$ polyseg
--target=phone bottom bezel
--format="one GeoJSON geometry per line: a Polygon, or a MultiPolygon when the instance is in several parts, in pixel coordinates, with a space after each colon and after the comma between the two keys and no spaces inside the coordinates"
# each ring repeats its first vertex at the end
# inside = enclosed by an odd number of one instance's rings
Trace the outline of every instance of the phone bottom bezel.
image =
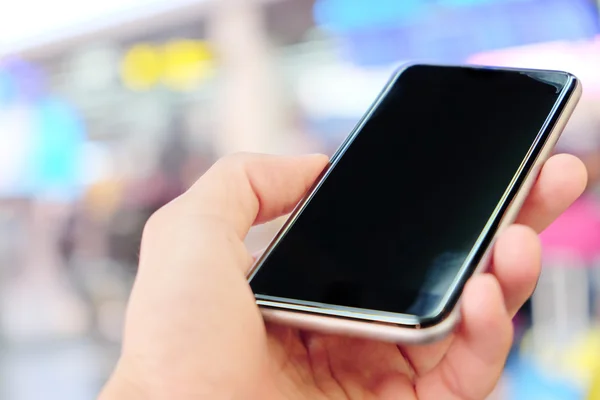
{"type": "Polygon", "coordinates": [[[332,316],[327,316],[295,311],[291,311],[270,307],[260,306],[261,312],[266,322],[279,324],[299,329],[333,335],[339,335],[355,337],[393,343],[414,344],[425,344],[434,342],[443,338],[453,331],[460,321],[459,307],[449,314],[447,318],[435,325],[428,327],[411,326],[373,321],[361,320],[332,316]]]}

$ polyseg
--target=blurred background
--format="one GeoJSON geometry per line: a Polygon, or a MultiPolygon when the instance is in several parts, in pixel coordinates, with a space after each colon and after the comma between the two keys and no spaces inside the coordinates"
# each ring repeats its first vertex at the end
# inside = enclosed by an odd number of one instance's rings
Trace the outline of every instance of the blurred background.
{"type": "MultiPolygon", "coordinates": [[[[578,155],[589,165],[591,186],[587,194],[544,234],[544,272],[536,295],[516,318],[517,340],[495,399],[600,399],[600,204],[595,182],[600,175],[600,12],[595,0],[104,0],[96,2],[21,0],[0,6],[0,400],[76,400],[95,397],[117,358],[124,308],[136,269],[136,260],[142,226],[151,213],[183,191],[221,155],[241,150],[284,154],[314,152],[332,153],[377,95],[395,67],[408,60],[501,65],[569,70],[583,79],[585,95],[558,148],[578,155]]],[[[247,240],[253,250],[267,243],[282,221],[255,228],[247,240]]]]}

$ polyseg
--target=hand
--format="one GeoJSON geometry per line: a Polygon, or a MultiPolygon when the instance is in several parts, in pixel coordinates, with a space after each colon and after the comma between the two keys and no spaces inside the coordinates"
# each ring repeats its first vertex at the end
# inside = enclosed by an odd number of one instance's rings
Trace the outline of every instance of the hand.
{"type": "Polygon", "coordinates": [[[455,333],[443,341],[431,345],[400,347],[392,344],[303,332],[280,326],[265,326],[246,280],[246,273],[254,261],[242,242],[251,225],[263,223],[291,211],[326,165],[326,156],[283,157],[252,155],[239,155],[220,160],[185,194],[160,210],[148,222],[143,236],[138,275],[129,304],[121,359],[101,398],[105,400],[130,400],[311,399],[484,399],[494,388],[501,374],[512,340],[511,318],[533,291],[540,271],[540,245],[536,235],[569,206],[585,189],[586,171],[579,159],[566,155],[553,156],[545,165],[516,224],[503,233],[495,246],[491,271],[470,280],[465,288],[461,324],[455,333]]]}

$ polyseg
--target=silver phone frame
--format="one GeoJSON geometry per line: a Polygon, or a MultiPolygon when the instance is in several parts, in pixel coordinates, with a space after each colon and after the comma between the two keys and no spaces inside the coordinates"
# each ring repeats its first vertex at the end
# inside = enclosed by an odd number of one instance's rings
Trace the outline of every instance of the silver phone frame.
{"type": "MultiPolygon", "coordinates": [[[[362,314],[355,311],[333,311],[309,305],[290,304],[276,299],[270,300],[256,299],[265,321],[322,333],[343,335],[403,344],[426,344],[442,339],[453,331],[460,321],[460,299],[450,313],[436,325],[424,327],[408,325],[385,316],[370,314],[362,314]]],[[[526,177],[503,215],[495,232],[473,274],[484,272],[488,267],[493,246],[498,236],[515,221],[522,206],[537,178],[544,163],[549,157],[574,110],[582,94],[582,87],[580,82],[574,75],[560,71],[553,71],[566,74],[569,79],[559,99],[521,165],[505,194],[506,197],[518,178],[526,177]],[[559,105],[564,105],[560,114],[532,166],[525,171],[525,163],[538,145],[538,141],[556,115],[559,105]],[[572,86],[575,81],[575,86],[567,100],[566,88],[572,86]]],[[[310,191],[298,205],[261,257],[257,259],[247,275],[249,282],[257,271],[262,261],[285,233],[328,175],[329,169],[327,167],[310,191]]],[[[340,146],[332,158],[333,160],[346,149],[361,130],[364,123],[377,108],[393,84],[406,69],[416,65],[433,65],[421,63],[411,63],[403,66],[396,71],[368,111],[340,146]]],[[[434,66],[518,71],[523,72],[551,72],[542,70],[461,65],[436,65],[434,66]]],[[[466,271],[463,267],[457,279],[461,278],[461,274],[466,271]]],[[[505,204],[504,197],[499,204],[505,204]]],[[[497,216],[496,211],[491,219],[497,216]]]]}

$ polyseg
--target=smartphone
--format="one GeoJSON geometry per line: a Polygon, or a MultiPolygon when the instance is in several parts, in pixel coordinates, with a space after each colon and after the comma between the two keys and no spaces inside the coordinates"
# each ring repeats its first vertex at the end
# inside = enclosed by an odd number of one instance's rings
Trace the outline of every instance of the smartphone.
{"type": "Polygon", "coordinates": [[[549,157],[581,94],[581,87],[577,77],[565,72],[468,66],[451,66],[414,64],[403,67],[394,75],[372,106],[333,156],[324,171],[248,274],[248,280],[265,320],[308,330],[367,338],[398,343],[421,344],[439,340],[451,332],[460,320],[459,303],[462,291],[469,277],[487,268],[492,246],[499,233],[514,221],[545,160],[549,157]]]}

